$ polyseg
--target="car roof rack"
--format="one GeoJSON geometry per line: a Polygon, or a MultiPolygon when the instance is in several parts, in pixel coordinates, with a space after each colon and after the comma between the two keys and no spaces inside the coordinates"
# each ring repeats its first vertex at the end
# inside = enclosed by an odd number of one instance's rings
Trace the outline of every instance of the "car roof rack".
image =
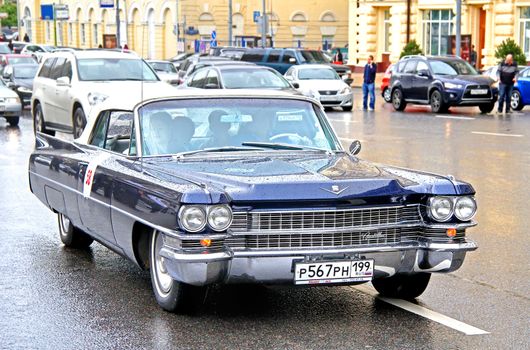
{"type": "Polygon", "coordinates": [[[417,58],[426,58],[426,56],[422,55],[406,55],[402,57],[401,56],[400,60],[406,59],[417,58]]]}

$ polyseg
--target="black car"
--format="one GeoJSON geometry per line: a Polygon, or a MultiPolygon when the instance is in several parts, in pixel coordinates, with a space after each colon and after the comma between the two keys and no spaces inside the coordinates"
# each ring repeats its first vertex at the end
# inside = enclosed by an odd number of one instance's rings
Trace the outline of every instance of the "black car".
{"type": "Polygon", "coordinates": [[[433,113],[444,113],[452,106],[478,106],[482,113],[488,113],[492,111],[497,100],[499,90],[493,85],[494,81],[490,78],[480,75],[468,62],[456,57],[438,56],[434,57],[416,56],[406,56],[399,61],[394,68],[391,79],[392,103],[394,108],[399,111],[403,111],[408,103],[417,104],[431,105],[433,113]]]}
{"type": "Polygon", "coordinates": [[[15,91],[19,96],[23,106],[31,105],[31,101],[34,79],[36,74],[39,66],[38,64],[19,64],[17,65],[8,65],[4,71],[2,77],[8,87],[15,91]]]}

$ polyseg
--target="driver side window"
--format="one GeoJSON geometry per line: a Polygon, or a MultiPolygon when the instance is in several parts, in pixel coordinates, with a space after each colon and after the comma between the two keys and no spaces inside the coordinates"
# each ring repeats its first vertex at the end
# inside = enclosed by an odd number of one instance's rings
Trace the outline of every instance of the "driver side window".
{"type": "Polygon", "coordinates": [[[133,130],[133,113],[126,111],[106,111],[101,114],[95,128],[95,131],[90,142],[91,145],[121,154],[130,154],[131,138],[133,130]]]}

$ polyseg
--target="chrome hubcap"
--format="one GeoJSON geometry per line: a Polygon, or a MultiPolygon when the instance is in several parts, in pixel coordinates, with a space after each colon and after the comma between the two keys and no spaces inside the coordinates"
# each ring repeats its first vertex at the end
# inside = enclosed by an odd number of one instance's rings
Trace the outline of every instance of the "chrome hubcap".
{"type": "Polygon", "coordinates": [[[512,94],[511,99],[511,105],[512,109],[516,109],[518,107],[519,103],[519,96],[516,92],[515,94],[512,94]]]}
{"type": "Polygon", "coordinates": [[[393,100],[394,106],[399,107],[401,100],[400,94],[397,90],[393,95],[393,100]]]}
{"type": "Polygon", "coordinates": [[[41,113],[40,109],[37,109],[36,113],[35,114],[35,118],[36,130],[42,132],[43,128],[42,116],[41,113]]]}
{"type": "Polygon", "coordinates": [[[388,101],[386,102],[390,101],[390,90],[388,89],[386,89],[384,93],[384,97],[385,101],[388,101]]]}
{"type": "Polygon", "coordinates": [[[80,112],[76,114],[75,123],[75,138],[77,138],[81,136],[84,125],[84,122],[83,117],[80,112]]]}
{"type": "Polygon", "coordinates": [[[70,221],[67,217],[62,214],[59,214],[61,227],[61,233],[62,235],[66,235],[69,230],[70,225],[70,221]]]}
{"type": "Polygon", "coordinates": [[[440,100],[438,95],[437,94],[433,94],[432,97],[432,103],[431,103],[433,108],[438,109],[440,105],[440,100]]]}
{"type": "Polygon", "coordinates": [[[155,282],[155,286],[159,294],[163,296],[167,295],[171,290],[173,284],[173,280],[169,274],[165,262],[165,258],[160,255],[160,250],[162,247],[162,235],[156,231],[152,236],[151,249],[151,261],[153,262],[152,266],[154,277],[155,282]]]}

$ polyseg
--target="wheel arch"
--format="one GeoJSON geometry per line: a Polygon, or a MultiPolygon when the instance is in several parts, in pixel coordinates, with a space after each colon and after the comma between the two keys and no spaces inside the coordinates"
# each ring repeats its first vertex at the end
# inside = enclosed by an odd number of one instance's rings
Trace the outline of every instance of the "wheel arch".
{"type": "Polygon", "coordinates": [[[143,269],[145,270],[149,268],[149,239],[152,232],[153,228],[146,225],[140,222],[136,221],[133,225],[131,241],[132,241],[132,245],[135,262],[143,269]]]}

